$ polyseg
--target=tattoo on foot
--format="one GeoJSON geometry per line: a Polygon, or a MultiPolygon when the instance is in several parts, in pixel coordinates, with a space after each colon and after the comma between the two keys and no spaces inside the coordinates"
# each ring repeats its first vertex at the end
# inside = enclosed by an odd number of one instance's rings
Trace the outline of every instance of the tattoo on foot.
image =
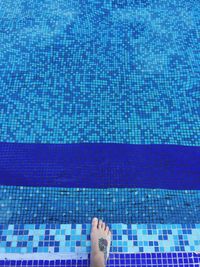
{"type": "Polygon", "coordinates": [[[106,266],[107,255],[107,253],[108,241],[106,239],[100,238],[99,241],[99,246],[100,252],[101,250],[104,254],[104,260],[106,266]]]}

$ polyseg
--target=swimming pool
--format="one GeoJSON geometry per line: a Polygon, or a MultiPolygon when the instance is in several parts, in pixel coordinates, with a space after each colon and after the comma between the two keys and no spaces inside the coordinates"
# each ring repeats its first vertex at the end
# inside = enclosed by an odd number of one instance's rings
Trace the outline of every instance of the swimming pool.
{"type": "Polygon", "coordinates": [[[115,231],[111,265],[120,263],[129,266],[131,262],[140,266],[153,266],[161,261],[163,266],[177,266],[174,258],[194,264],[199,264],[199,256],[192,254],[200,249],[200,207],[199,203],[200,197],[200,69],[199,20],[200,3],[194,0],[184,1],[124,0],[88,1],[76,0],[15,1],[5,0],[0,5],[0,161],[0,260],[0,265],[10,266],[18,263],[5,262],[5,257],[14,262],[17,253],[19,260],[30,260],[29,253],[35,254],[35,266],[45,259],[40,253],[48,253],[53,265],[55,260],[61,261],[61,253],[66,253],[64,260],[71,255],[73,262],[56,262],[57,266],[62,265],[70,266],[87,264],[89,224],[93,216],[98,216],[109,222],[115,231]],[[40,240],[25,240],[36,230],[45,238],[44,230],[51,231],[59,244],[39,244],[40,240]],[[170,242],[170,249],[166,250],[167,244],[162,245],[161,234],[170,242]],[[62,230],[73,238],[64,244],[62,230]],[[82,257],[82,261],[78,263],[73,253],[82,257]],[[183,242],[179,235],[188,235],[183,242]],[[166,257],[170,257],[168,263],[162,262],[166,257]],[[86,243],[79,243],[78,237],[82,240],[86,243]],[[131,253],[145,253],[137,256],[131,253]],[[143,234],[145,240],[139,240],[143,234]],[[129,259],[124,258],[127,253],[129,259]]]}

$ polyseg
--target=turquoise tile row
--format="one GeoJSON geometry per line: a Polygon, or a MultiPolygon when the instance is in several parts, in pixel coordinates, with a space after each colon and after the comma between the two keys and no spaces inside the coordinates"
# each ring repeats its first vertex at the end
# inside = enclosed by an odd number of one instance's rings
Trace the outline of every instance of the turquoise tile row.
{"type": "MultiPolygon", "coordinates": [[[[0,253],[69,253],[86,253],[90,252],[90,224],[22,224],[20,225],[0,225],[0,253]]],[[[111,252],[131,253],[146,252],[144,253],[163,252],[196,252],[200,251],[200,224],[133,224],[129,225],[123,224],[111,224],[110,227],[112,231],[112,241],[111,252]]]]}
{"type": "Polygon", "coordinates": [[[0,224],[36,224],[41,223],[46,224],[50,223],[69,224],[74,223],[78,224],[91,222],[93,215],[111,223],[140,224],[176,224],[181,222],[187,224],[200,223],[200,190],[174,190],[158,189],[136,188],[106,188],[102,189],[96,188],[66,188],[11,186],[0,186],[0,224]]]}

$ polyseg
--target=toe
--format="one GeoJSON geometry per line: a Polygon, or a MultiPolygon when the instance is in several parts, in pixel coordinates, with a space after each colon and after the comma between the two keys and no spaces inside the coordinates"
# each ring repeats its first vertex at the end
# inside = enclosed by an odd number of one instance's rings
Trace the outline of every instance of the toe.
{"type": "Polygon", "coordinates": [[[102,227],[102,223],[103,223],[101,219],[100,219],[98,224],[98,228],[101,229],[102,227]]]}
{"type": "Polygon", "coordinates": [[[105,230],[108,235],[109,232],[109,227],[107,225],[105,230]]]}
{"type": "Polygon", "coordinates": [[[112,234],[110,230],[108,233],[108,237],[111,239],[112,234]]]}
{"type": "Polygon", "coordinates": [[[102,224],[102,229],[105,230],[106,226],[104,222],[102,224]]]}
{"type": "Polygon", "coordinates": [[[98,220],[95,216],[92,221],[92,226],[93,228],[97,228],[98,224],[98,220]]]}

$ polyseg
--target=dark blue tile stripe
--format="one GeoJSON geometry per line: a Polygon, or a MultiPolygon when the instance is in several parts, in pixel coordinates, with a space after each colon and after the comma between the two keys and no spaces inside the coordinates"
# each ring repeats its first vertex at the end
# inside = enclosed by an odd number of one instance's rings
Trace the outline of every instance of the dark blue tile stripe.
{"type": "MultiPolygon", "coordinates": [[[[200,261],[200,256],[196,255],[192,253],[177,253],[179,254],[173,253],[151,253],[153,254],[148,253],[144,254],[111,254],[107,266],[110,267],[128,267],[132,266],[139,267],[199,267],[200,261]]],[[[90,262],[88,258],[88,260],[48,260],[48,258],[45,260],[0,260],[0,267],[7,266],[22,266],[26,267],[35,266],[42,267],[46,266],[67,267],[89,267],[90,262]]]]}
{"type": "Polygon", "coordinates": [[[128,187],[151,188],[182,189],[200,189],[200,147],[195,147],[171,145],[145,145],[111,144],[31,144],[6,143],[0,143],[0,185],[7,185],[40,186],[63,187],[96,187],[100,188],[111,187],[128,187]]]}

